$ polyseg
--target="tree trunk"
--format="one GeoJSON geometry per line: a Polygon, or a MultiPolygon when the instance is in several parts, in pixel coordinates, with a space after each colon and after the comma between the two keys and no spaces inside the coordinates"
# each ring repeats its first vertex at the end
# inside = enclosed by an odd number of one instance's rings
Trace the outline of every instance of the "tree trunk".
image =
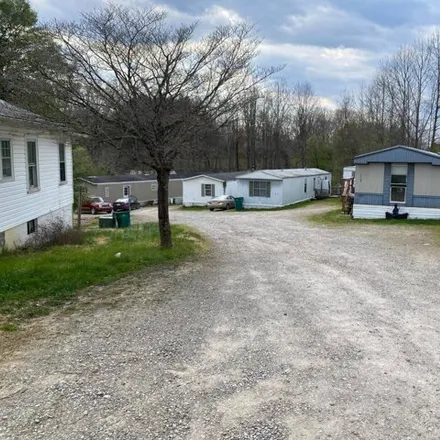
{"type": "Polygon", "coordinates": [[[170,248],[173,246],[171,228],[169,220],[168,192],[169,178],[169,170],[163,169],[157,169],[158,193],[158,212],[159,224],[160,244],[162,248],[170,248]]]}

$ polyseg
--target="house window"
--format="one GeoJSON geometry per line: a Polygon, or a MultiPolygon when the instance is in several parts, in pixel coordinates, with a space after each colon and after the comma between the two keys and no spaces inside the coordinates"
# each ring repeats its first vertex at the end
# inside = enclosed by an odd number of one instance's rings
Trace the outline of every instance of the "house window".
{"type": "Polygon", "coordinates": [[[405,203],[406,199],[407,179],[407,165],[391,165],[391,176],[390,199],[390,203],[405,203]]]}
{"type": "Polygon", "coordinates": [[[252,197],[265,197],[270,198],[271,196],[271,182],[267,181],[250,181],[249,184],[249,196],[252,197]]]}
{"type": "Polygon", "coordinates": [[[1,146],[0,152],[1,160],[0,166],[1,168],[1,179],[5,179],[12,178],[13,175],[12,170],[12,153],[11,144],[9,140],[0,140],[1,146]]]}
{"type": "Polygon", "coordinates": [[[157,183],[151,183],[151,191],[157,191],[157,183]]]}
{"type": "Polygon", "coordinates": [[[27,141],[27,151],[28,173],[28,183],[30,189],[38,188],[38,171],[37,150],[37,146],[36,141],[27,141]]]}
{"type": "Polygon", "coordinates": [[[201,188],[202,197],[215,197],[215,185],[213,184],[203,184],[202,183],[201,188]]]}
{"type": "Polygon", "coordinates": [[[37,219],[34,219],[27,222],[27,231],[28,235],[29,235],[36,232],[37,228],[37,219]]]}
{"type": "Polygon", "coordinates": [[[66,172],[65,153],[65,146],[62,142],[59,145],[59,157],[60,177],[60,182],[66,182],[66,172]]]}
{"type": "Polygon", "coordinates": [[[305,178],[304,181],[304,193],[307,193],[307,178],[305,178]]]}
{"type": "Polygon", "coordinates": [[[130,196],[131,194],[131,186],[129,185],[124,185],[123,188],[123,196],[126,197],[130,196]]]}
{"type": "Polygon", "coordinates": [[[104,196],[107,198],[109,198],[109,187],[105,187],[104,190],[104,196]]]}

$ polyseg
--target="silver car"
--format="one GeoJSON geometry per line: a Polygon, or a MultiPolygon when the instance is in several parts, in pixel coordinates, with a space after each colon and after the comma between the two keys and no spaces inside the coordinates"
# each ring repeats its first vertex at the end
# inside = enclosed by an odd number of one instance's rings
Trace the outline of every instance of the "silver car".
{"type": "Polygon", "coordinates": [[[223,195],[214,198],[210,201],[208,203],[208,208],[210,211],[214,211],[216,209],[228,210],[234,208],[235,208],[235,200],[233,196],[227,195],[223,195]]]}

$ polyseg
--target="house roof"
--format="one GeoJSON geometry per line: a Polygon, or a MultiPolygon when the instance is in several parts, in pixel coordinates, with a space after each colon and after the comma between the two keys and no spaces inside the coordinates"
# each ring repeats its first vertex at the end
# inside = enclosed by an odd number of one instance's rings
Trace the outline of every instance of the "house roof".
{"type": "Polygon", "coordinates": [[[46,119],[36,114],[26,110],[0,99],[0,119],[9,119],[29,122],[36,123],[49,123],[46,119]]]}
{"type": "Polygon", "coordinates": [[[190,176],[183,180],[188,180],[197,178],[202,177],[207,177],[215,180],[222,181],[222,182],[234,180],[238,177],[247,173],[244,171],[240,171],[238,172],[234,172],[212,173],[208,172],[206,173],[202,173],[194,174],[190,176]]]}
{"type": "Polygon", "coordinates": [[[268,180],[281,180],[289,178],[302,177],[321,175],[326,174],[331,174],[327,171],[316,168],[299,168],[297,169],[270,169],[254,171],[243,175],[238,177],[238,179],[268,180]]]}
{"type": "MultiPolygon", "coordinates": [[[[143,182],[152,182],[157,180],[156,174],[146,174],[142,175],[132,174],[122,174],[124,175],[104,176],[88,176],[82,179],[87,182],[93,184],[115,184],[120,183],[143,182]]],[[[195,173],[174,173],[170,175],[170,180],[181,180],[186,178],[195,173]]]]}
{"type": "Polygon", "coordinates": [[[354,164],[356,165],[372,163],[425,163],[440,166],[440,155],[436,153],[401,145],[397,145],[395,146],[356,156],[354,159],[354,164]]]}

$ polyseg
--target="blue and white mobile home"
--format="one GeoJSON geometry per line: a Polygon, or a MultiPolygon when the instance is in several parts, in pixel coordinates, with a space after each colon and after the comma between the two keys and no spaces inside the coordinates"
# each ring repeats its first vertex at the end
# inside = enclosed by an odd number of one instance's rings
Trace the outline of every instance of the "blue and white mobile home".
{"type": "Polygon", "coordinates": [[[356,165],[356,183],[353,213],[353,218],[384,218],[387,211],[391,211],[394,205],[398,205],[400,213],[409,213],[409,218],[432,219],[440,219],[440,155],[431,152],[399,145],[354,157],[354,165],[356,165]]]}

